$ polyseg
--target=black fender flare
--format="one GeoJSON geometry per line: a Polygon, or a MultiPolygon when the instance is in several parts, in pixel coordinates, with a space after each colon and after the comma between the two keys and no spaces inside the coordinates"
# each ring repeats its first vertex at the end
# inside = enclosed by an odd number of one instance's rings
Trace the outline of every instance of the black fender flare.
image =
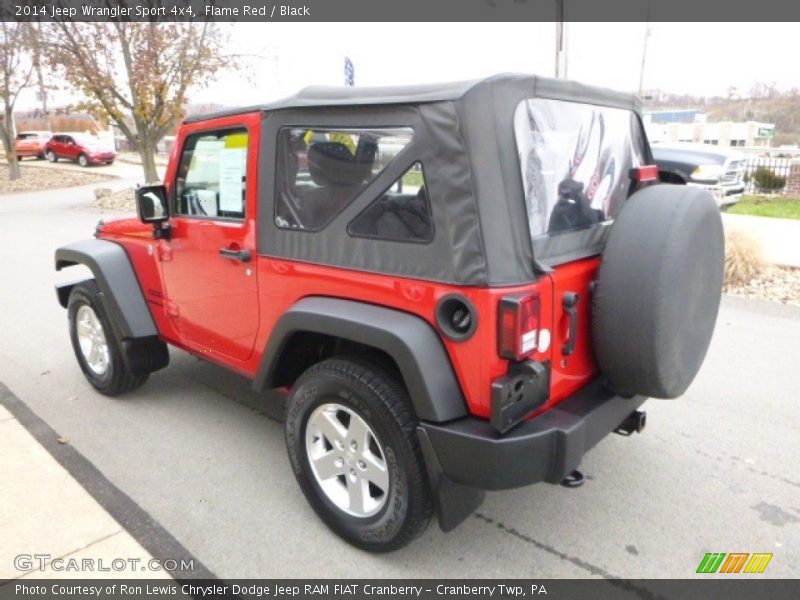
{"type": "Polygon", "coordinates": [[[252,386],[257,391],[272,387],[276,377],[276,369],[287,342],[293,334],[303,332],[324,334],[376,348],[386,353],[396,362],[408,391],[417,416],[420,420],[440,423],[468,415],[464,397],[448,355],[440,338],[431,325],[419,317],[402,311],[355,301],[324,297],[308,297],[299,301],[283,314],[273,329],[252,386]]]}
{"type": "MultiPolygon", "coordinates": [[[[57,271],[69,266],[84,265],[89,268],[99,289],[98,297],[112,321],[112,326],[122,346],[123,359],[133,375],[140,375],[158,370],[167,366],[169,362],[169,355],[166,344],[161,340],[130,260],[124,248],[116,243],[104,240],[90,239],[57,248],[55,252],[55,267],[57,271]]],[[[71,289],[83,280],[56,285],[56,292],[60,304],[66,309],[71,289]]]]}

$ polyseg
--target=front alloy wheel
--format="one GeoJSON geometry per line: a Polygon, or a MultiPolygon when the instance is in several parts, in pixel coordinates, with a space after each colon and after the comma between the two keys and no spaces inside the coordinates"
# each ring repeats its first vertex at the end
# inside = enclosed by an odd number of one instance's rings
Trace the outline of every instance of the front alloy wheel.
{"type": "Polygon", "coordinates": [[[76,358],[88,382],[97,390],[105,395],[114,396],[128,392],[141,386],[147,379],[148,375],[135,375],[130,372],[123,359],[121,344],[112,326],[95,281],[89,280],[73,286],[68,303],[69,332],[76,358]]]}
{"type": "Polygon", "coordinates": [[[87,157],[83,154],[80,154],[78,158],[78,162],[81,167],[87,167],[89,166],[89,162],[87,157]]]}
{"type": "Polygon", "coordinates": [[[50,162],[54,162],[53,163],[57,161],[57,157],[54,152],[55,151],[49,150],[45,153],[45,155],[46,159],[50,162]]]}
{"type": "Polygon", "coordinates": [[[76,315],[76,326],[79,348],[89,369],[98,376],[104,375],[108,369],[109,363],[109,350],[102,324],[90,305],[81,305],[78,309],[76,315]]]}

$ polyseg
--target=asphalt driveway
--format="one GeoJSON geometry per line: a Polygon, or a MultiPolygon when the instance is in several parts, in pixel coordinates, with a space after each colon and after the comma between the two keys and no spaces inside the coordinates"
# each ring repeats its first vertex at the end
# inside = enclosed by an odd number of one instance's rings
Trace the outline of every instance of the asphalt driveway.
{"type": "MultiPolygon", "coordinates": [[[[586,456],[582,468],[588,483],[576,490],[543,484],[521,490],[490,494],[481,510],[453,533],[443,534],[433,524],[420,540],[400,552],[376,557],[351,548],[328,531],[307,505],[292,476],[284,448],[280,400],[253,392],[247,380],[173,349],[171,366],[128,397],[113,400],[96,394],[84,380],[74,360],[67,333],[65,311],[55,302],[54,281],[75,278],[76,272],[54,273],[52,255],[58,245],[91,236],[101,213],[87,208],[91,186],[70,191],[0,197],[0,332],[0,380],[216,574],[222,577],[650,577],[692,577],[705,552],[774,552],[766,577],[796,577],[800,556],[800,373],[798,366],[800,309],[726,297],[706,365],[686,395],[677,401],[648,401],[648,430],[630,438],[611,435],[586,456]]],[[[19,548],[31,552],[47,552],[47,548],[19,548]]]]}

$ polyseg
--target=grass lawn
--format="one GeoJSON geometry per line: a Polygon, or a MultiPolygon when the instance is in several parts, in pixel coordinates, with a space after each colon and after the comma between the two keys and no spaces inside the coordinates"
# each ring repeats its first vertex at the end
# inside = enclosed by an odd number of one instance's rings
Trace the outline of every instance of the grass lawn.
{"type": "Polygon", "coordinates": [[[745,195],[739,202],[728,209],[727,213],[790,219],[800,219],[800,198],[792,197],[769,197],[763,196],[745,195]]]}

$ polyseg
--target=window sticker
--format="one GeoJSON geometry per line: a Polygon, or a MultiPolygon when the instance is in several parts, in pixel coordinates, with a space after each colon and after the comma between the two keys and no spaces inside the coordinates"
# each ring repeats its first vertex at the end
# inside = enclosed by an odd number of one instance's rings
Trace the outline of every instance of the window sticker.
{"type": "Polygon", "coordinates": [[[232,148],[226,147],[220,151],[219,172],[219,210],[223,212],[241,212],[243,205],[243,183],[246,171],[245,159],[247,151],[243,148],[232,148]]]}

